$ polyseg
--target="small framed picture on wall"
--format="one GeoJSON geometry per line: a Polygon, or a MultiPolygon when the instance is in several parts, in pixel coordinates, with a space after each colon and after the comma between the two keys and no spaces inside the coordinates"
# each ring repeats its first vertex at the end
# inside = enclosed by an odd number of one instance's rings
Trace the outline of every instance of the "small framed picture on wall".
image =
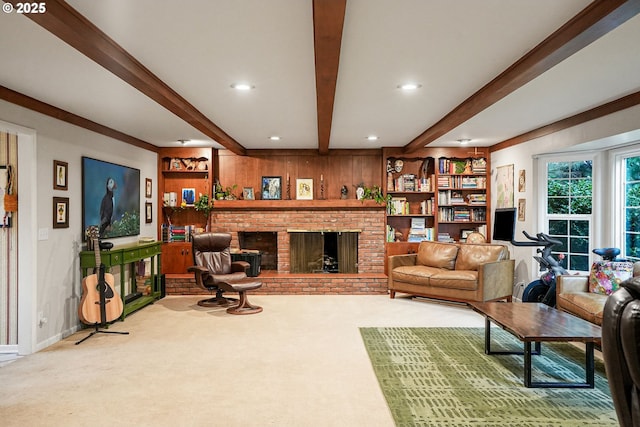
{"type": "Polygon", "coordinates": [[[69,198],[63,197],[53,197],[53,228],[69,228],[69,198]]]}
{"type": "Polygon", "coordinates": [[[53,160],[53,189],[60,190],[68,190],[68,163],[56,160],[53,160]]]}
{"type": "Polygon", "coordinates": [[[145,205],[145,223],[151,223],[153,214],[152,215],[153,209],[152,205],[153,206],[151,202],[146,202],[145,205]]]}
{"type": "Polygon", "coordinates": [[[145,178],[145,197],[147,198],[151,198],[152,196],[152,180],[149,178],[145,178]]]}

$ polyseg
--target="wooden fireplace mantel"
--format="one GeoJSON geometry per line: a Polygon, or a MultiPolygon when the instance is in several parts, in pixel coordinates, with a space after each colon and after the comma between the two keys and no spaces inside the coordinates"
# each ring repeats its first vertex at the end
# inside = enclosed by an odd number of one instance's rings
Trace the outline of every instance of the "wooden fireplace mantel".
{"type": "Polygon", "coordinates": [[[213,208],[214,211],[243,210],[341,210],[345,209],[350,210],[359,210],[384,209],[387,207],[383,204],[379,204],[372,200],[338,199],[327,199],[325,200],[215,200],[213,208]]]}

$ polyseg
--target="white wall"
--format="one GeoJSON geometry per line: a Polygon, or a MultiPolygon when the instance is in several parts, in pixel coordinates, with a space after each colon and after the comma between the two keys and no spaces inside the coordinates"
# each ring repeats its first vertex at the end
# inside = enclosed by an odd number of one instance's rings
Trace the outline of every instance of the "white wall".
{"type": "MultiPolygon", "coordinates": [[[[82,210],[81,177],[82,173],[81,158],[86,156],[139,169],[141,173],[141,189],[140,212],[143,219],[145,201],[153,201],[155,211],[157,200],[157,154],[89,131],[0,100],[0,120],[35,130],[37,139],[35,159],[19,159],[18,175],[20,192],[28,192],[29,188],[23,187],[21,173],[28,173],[29,168],[23,169],[23,165],[35,164],[37,169],[35,185],[31,187],[36,193],[36,212],[37,231],[49,234],[47,239],[37,241],[34,267],[37,271],[35,291],[33,297],[34,311],[37,315],[34,351],[39,350],[57,341],[78,329],[77,307],[81,297],[81,275],[78,255],[82,245],[82,227],[81,222],[82,210]],[[52,229],[52,197],[66,197],[70,198],[69,229],[52,229]],[[53,190],[53,159],[68,162],[68,191],[53,190]],[[153,193],[151,199],[144,199],[144,178],[153,179],[153,193]],[[40,318],[47,318],[46,322],[40,322],[40,318]]],[[[152,224],[141,223],[141,236],[158,237],[155,214],[152,224]]],[[[117,245],[137,241],[137,236],[111,240],[117,245]]]]}
{"type": "MultiPolygon", "coordinates": [[[[536,202],[540,196],[537,192],[538,182],[536,156],[548,153],[560,153],[578,150],[600,150],[612,148],[617,145],[630,143],[639,139],[640,117],[640,106],[635,106],[590,122],[508,148],[491,153],[492,177],[492,195],[496,196],[495,175],[497,167],[514,163],[514,202],[516,207],[519,198],[526,198],[526,221],[516,221],[516,240],[524,240],[523,229],[533,235],[542,229],[541,216],[539,209],[540,205],[536,202]],[[526,170],[526,192],[518,193],[517,178],[519,170],[526,170]]],[[[515,283],[521,282],[528,283],[538,276],[538,265],[532,258],[536,248],[516,247],[509,244],[512,256],[516,261],[515,283]]],[[[598,176],[594,176],[602,186],[607,186],[608,172],[601,169],[598,176]]],[[[595,227],[605,227],[609,217],[605,210],[602,222],[595,227]]],[[[599,160],[606,161],[606,156],[600,155],[599,160]]]]}

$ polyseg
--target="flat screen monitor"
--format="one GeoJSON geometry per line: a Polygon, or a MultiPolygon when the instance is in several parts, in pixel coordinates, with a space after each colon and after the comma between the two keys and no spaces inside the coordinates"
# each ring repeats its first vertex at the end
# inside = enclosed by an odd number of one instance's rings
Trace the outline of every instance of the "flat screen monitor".
{"type": "Polygon", "coordinates": [[[493,233],[492,240],[510,241],[514,238],[516,215],[516,208],[504,208],[502,209],[496,209],[493,224],[493,233]]]}

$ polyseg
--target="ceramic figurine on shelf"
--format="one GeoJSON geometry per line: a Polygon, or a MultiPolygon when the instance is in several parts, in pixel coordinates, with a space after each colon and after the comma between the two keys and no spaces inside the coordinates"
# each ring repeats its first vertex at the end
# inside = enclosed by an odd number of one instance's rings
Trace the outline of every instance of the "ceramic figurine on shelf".
{"type": "Polygon", "coordinates": [[[343,185],[341,189],[341,199],[347,199],[348,197],[348,189],[346,185],[343,185]]]}

